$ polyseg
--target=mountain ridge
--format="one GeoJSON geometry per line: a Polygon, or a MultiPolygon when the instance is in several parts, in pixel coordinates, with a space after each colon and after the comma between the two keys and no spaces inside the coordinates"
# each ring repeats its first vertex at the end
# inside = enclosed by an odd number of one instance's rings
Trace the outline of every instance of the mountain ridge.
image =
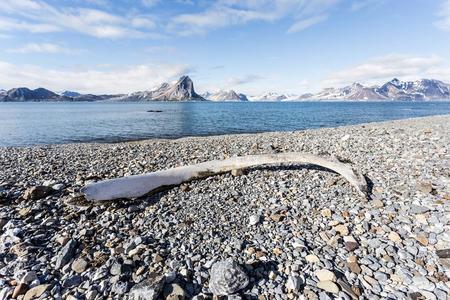
{"type": "Polygon", "coordinates": [[[244,94],[235,92],[234,90],[217,90],[219,91],[211,92],[206,92],[202,94],[202,97],[208,100],[213,101],[248,101],[247,96],[244,94]]]}
{"type": "Polygon", "coordinates": [[[0,89],[0,102],[52,101],[102,101],[106,100],[117,101],[229,101],[285,101],[340,100],[358,100],[362,101],[371,100],[394,101],[392,100],[410,101],[450,100],[450,84],[434,79],[422,79],[414,81],[403,81],[395,78],[381,85],[367,86],[356,82],[350,85],[338,88],[331,87],[323,89],[317,93],[308,93],[300,95],[288,94],[282,94],[275,92],[269,92],[256,96],[250,96],[230,90],[219,90],[215,92],[206,92],[201,95],[194,90],[194,82],[187,76],[183,76],[173,83],[164,83],[155,89],[127,94],[98,95],[92,94],[83,94],[76,92],[68,91],[58,94],[44,88],[31,89],[24,87],[14,88],[7,91],[0,89]]]}

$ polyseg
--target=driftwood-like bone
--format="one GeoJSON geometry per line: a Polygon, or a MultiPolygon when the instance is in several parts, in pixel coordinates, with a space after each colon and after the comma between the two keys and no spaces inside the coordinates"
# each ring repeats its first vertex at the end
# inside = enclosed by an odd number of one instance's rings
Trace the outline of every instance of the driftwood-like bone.
{"type": "Polygon", "coordinates": [[[143,196],[163,187],[179,185],[184,182],[224,173],[232,170],[270,164],[291,163],[310,164],[320,166],[332,170],[341,175],[363,195],[367,197],[367,183],[363,175],[353,169],[349,164],[341,162],[334,158],[328,159],[312,154],[291,152],[291,153],[252,155],[231,158],[223,160],[217,160],[159,171],[141,175],[136,175],[115,179],[107,180],[87,185],[81,189],[87,200],[96,201],[111,200],[123,198],[135,198],[143,196]]]}

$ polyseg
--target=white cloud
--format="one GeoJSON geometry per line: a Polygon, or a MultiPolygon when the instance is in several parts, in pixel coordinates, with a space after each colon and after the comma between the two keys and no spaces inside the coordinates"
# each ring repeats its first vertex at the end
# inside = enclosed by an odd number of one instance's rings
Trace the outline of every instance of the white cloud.
{"type": "Polygon", "coordinates": [[[131,23],[133,27],[138,28],[150,29],[154,29],[156,26],[155,20],[150,16],[140,16],[131,19],[131,23]]]}
{"type": "Polygon", "coordinates": [[[242,77],[238,77],[230,78],[227,80],[227,86],[233,87],[234,86],[242,85],[250,83],[264,79],[262,76],[254,74],[249,74],[247,75],[242,77]]]}
{"type": "Polygon", "coordinates": [[[436,27],[437,27],[442,30],[446,31],[450,31],[450,0],[447,0],[443,1],[440,7],[438,15],[439,19],[434,23],[436,27]]]}
{"type": "Polygon", "coordinates": [[[288,30],[287,32],[289,33],[293,33],[301,31],[305,29],[321,22],[325,21],[328,17],[327,15],[319,15],[295,22],[288,30]]]}
{"type": "Polygon", "coordinates": [[[56,32],[62,30],[58,26],[42,23],[32,23],[24,21],[21,21],[9,18],[5,18],[0,16],[0,31],[8,31],[22,30],[27,31],[33,33],[41,33],[56,32]]]}
{"type": "Polygon", "coordinates": [[[165,64],[143,65],[138,65],[126,67],[109,67],[96,69],[59,70],[32,65],[17,65],[0,61],[0,81],[5,88],[11,88],[21,86],[26,86],[31,88],[44,87],[55,91],[68,90],[78,91],[84,93],[125,93],[143,90],[147,90],[158,85],[162,82],[169,81],[187,73],[190,69],[186,65],[165,64]]]}
{"type": "Polygon", "coordinates": [[[28,54],[29,53],[50,53],[54,54],[59,53],[65,53],[67,54],[76,52],[76,50],[64,48],[59,45],[51,43],[28,43],[21,47],[8,49],[5,51],[12,53],[28,54]]]}
{"type": "Polygon", "coordinates": [[[212,30],[225,27],[245,24],[251,22],[273,22],[285,18],[291,18],[294,22],[287,31],[292,33],[299,31],[323,21],[327,19],[327,12],[335,6],[339,0],[238,0],[219,0],[202,12],[189,14],[182,14],[174,17],[168,25],[168,29],[182,35],[203,34],[212,30]]]}
{"type": "Polygon", "coordinates": [[[366,62],[340,71],[334,73],[327,77],[322,83],[322,87],[337,86],[341,86],[357,82],[362,82],[368,84],[376,84],[383,81],[389,80],[395,77],[407,80],[411,80],[423,78],[433,78],[450,81],[449,62],[436,55],[424,56],[418,56],[399,54],[391,54],[381,57],[373,58],[366,62]]]}
{"type": "Polygon", "coordinates": [[[112,14],[98,9],[73,7],[69,8],[58,8],[50,5],[43,1],[25,0],[2,0],[0,3],[0,31],[24,30],[34,32],[73,31],[100,38],[107,38],[112,39],[128,37],[160,37],[161,35],[147,30],[155,28],[155,23],[151,16],[142,16],[138,15],[130,16],[124,16],[112,14]]]}

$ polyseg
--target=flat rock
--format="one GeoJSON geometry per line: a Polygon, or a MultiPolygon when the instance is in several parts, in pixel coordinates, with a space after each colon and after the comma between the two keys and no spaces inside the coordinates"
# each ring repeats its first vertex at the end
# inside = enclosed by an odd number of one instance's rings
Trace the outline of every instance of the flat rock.
{"type": "Polygon", "coordinates": [[[422,214],[428,212],[430,209],[428,207],[416,205],[412,204],[410,207],[409,212],[412,214],[422,214]]]}
{"type": "Polygon", "coordinates": [[[371,202],[372,207],[376,208],[380,208],[384,207],[384,203],[380,200],[378,199],[376,199],[371,202]]]}
{"type": "Polygon", "coordinates": [[[426,193],[431,193],[433,190],[432,184],[427,182],[422,182],[418,184],[417,185],[417,190],[423,193],[428,194],[426,193]]]}
{"type": "Polygon", "coordinates": [[[312,263],[316,263],[320,262],[320,260],[317,256],[313,254],[310,254],[305,257],[305,258],[307,262],[312,263]]]}
{"type": "Polygon", "coordinates": [[[323,217],[330,218],[332,215],[332,211],[328,208],[323,209],[321,210],[321,214],[323,217]]]}
{"type": "Polygon", "coordinates": [[[330,293],[337,294],[339,293],[339,287],[332,281],[327,280],[325,281],[321,281],[317,283],[317,287],[330,293]]]}
{"type": "Polygon", "coordinates": [[[281,214],[274,214],[270,216],[270,219],[275,222],[279,222],[284,220],[283,219],[285,218],[285,215],[281,214]]]}
{"type": "Polygon", "coordinates": [[[342,236],[347,236],[349,233],[348,227],[345,225],[341,224],[336,226],[335,225],[334,230],[337,232],[342,236]]]}
{"type": "Polygon", "coordinates": [[[428,238],[424,235],[422,234],[420,234],[415,237],[415,238],[418,242],[424,246],[428,246],[429,242],[428,238]]]}
{"type": "Polygon", "coordinates": [[[23,195],[23,198],[26,200],[37,200],[45,197],[52,193],[54,191],[51,187],[47,186],[34,186],[34,187],[27,189],[23,195]]]}
{"type": "Polygon", "coordinates": [[[397,243],[401,241],[402,240],[399,234],[393,231],[391,231],[388,235],[389,240],[390,240],[395,243],[397,243]]]}
{"type": "Polygon", "coordinates": [[[318,281],[335,281],[336,279],[336,277],[334,273],[329,270],[325,269],[320,269],[315,272],[316,277],[320,280],[318,281]]]}
{"type": "Polygon", "coordinates": [[[28,290],[25,294],[23,300],[29,300],[40,297],[43,293],[47,291],[47,290],[50,286],[50,284],[41,284],[43,285],[39,285],[28,290]]]}
{"type": "Polygon", "coordinates": [[[356,274],[360,274],[362,270],[361,269],[361,268],[357,262],[349,262],[347,263],[349,268],[352,272],[356,274]]]}
{"type": "Polygon", "coordinates": [[[71,269],[77,273],[81,273],[85,271],[87,267],[88,264],[87,261],[82,258],[77,258],[72,262],[71,269]]]}
{"type": "Polygon", "coordinates": [[[137,284],[131,288],[130,293],[130,299],[137,300],[153,300],[157,299],[161,292],[162,292],[165,281],[165,275],[160,275],[152,274],[149,278],[137,284]]]}

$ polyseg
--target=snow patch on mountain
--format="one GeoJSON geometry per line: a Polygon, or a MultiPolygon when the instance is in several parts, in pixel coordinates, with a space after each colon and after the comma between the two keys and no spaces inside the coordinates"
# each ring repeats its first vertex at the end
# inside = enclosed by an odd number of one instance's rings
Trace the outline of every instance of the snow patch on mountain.
{"type": "Polygon", "coordinates": [[[202,97],[208,100],[213,101],[248,101],[247,96],[241,93],[237,93],[233,90],[218,90],[220,91],[212,92],[207,92],[203,94],[202,93],[202,97]]]}

